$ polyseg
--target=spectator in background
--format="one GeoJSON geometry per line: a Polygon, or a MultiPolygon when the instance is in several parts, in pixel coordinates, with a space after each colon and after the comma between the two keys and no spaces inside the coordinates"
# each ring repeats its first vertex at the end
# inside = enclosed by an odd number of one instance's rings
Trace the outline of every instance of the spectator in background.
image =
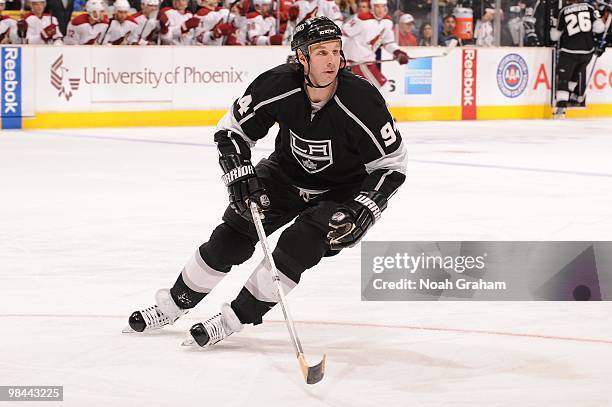
{"type": "Polygon", "coordinates": [[[398,45],[403,46],[417,46],[417,39],[414,34],[414,19],[412,15],[408,14],[403,14],[399,19],[399,32],[398,45]]]}
{"type": "Polygon", "coordinates": [[[456,26],[456,18],[452,15],[446,15],[443,20],[442,28],[442,32],[440,36],[438,41],[438,45],[443,46],[449,46],[453,42],[457,42],[457,45],[461,45],[461,41],[453,34],[456,26]]]}
{"type": "Polygon", "coordinates": [[[47,0],[47,9],[50,14],[56,18],[58,22],[59,30],[64,37],[66,34],[67,26],[70,21],[73,12],[74,4],[73,0],[47,0]]]}
{"type": "Polygon", "coordinates": [[[493,21],[495,17],[495,10],[491,8],[486,8],[484,13],[481,18],[476,23],[475,29],[474,31],[475,45],[480,46],[485,46],[487,47],[494,46],[494,40],[495,42],[494,34],[493,21]]]}
{"type": "Polygon", "coordinates": [[[433,30],[433,28],[431,24],[426,22],[421,25],[419,32],[418,46],[432,46],[433,30]]]}

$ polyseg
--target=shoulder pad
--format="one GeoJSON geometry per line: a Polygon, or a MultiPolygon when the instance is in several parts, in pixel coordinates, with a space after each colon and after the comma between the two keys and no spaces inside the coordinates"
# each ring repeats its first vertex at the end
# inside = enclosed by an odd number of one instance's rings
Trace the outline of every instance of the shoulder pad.
{"type": "Polygon", "coordinates": [[[71,21],[72,25],[75,26],[81,25],[85,23],[88,23],[88,15],[86,14],[81,14],[81,15],[74,17],[71,21]]]}

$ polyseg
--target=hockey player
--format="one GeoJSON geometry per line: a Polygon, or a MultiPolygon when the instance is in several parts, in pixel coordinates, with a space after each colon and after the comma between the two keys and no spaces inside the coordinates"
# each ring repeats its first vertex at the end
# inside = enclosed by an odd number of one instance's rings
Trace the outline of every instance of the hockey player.
{"type": "Polygon", "coordinates": [[[102,44],[123,45],[129,45],[136,44],[138,40],[139,27],[135,20],[128,15],[131,7],[127,0],[116,0],[114,3],[114,18],[111,20],[107,29],[103,35],[101,42],[102,44]]]}
{"type": "MultiPolygon", "coordinates": [[[[298,27],[291,46],[299,63],[281,65],[262,74],[252,82],[219,123],[214,137],[218,148],[223,180],[228,188],[230,203],[223,216],[223,222],[212,233],[209,240],[198,249],[181,272],[172,288],[157,291],[157,305],[132,313],[127,331],[146,331],[170,324],[201,301],[235,265],[242,264],[252,256],[258,239],[249,210],[250,202],[256,203],[264,215],[264,226],[267,235],[292,222],[281,234],[272,254],[286,292],[297,285],[303,272],[317,265],[323,257],[335,255],[342,249],[354,246],[380,218],[389,200],[405,180],[406,158],[405,146],[381,95],[375,87],[345,69],[340,28],[327,18],[319,17],[302,22],[298,27]],[[275,152],[255,166],[251,162],[251,148],[266,135],[275,122],[279,123],[275,152]]],[[[277,302],[271,277],[263,261],[252,274],[234,301],[221,307],[221,313],[191,327],[190,334],[198,345],[207,347],[242,329],[245,324],[262,324],[262,318],[277,302]]]]}
{"type": "Polygon", "coordinates": [[[317,16],[323,16],[327,17],[333,21],[338,25],[341,26],[345,17],[342,14],[338,5],[337,5],[335,0],[319,0],[318,5],[317,16]]]}
{"type": "Polygon", "coordinates": [[[159,15],[161,38],[162,44],[187,45],[193,45],[195,42],[195,29],[200,25],[200,19],[187,10],[188,0],[172,0],[173,8],[165,7],[160,10],[159,15]]]}
{"type": "Polygon", "coordinates": [[[253,11],[247,12],[245,9],[247,3],[242,5],[241,4],[243,17],[237,19],[237,22],[241,20],[245,23],[238,23],[238,31],[237,29],[238,42],[243,45],[257,45],[257,39],[261,36],[265,36],[267,32],[264,17],[257,11],[253,11]]]}
{"type": "Polygon", "coordinates": [[[271,14],[273,13],[272,6],[272,0],[255,0],[254,2],[256,11],[263,17],[263,34],[256,37],[252,40],[252,45],[282,45],[282,35],[277,35],[276,28],[276,18],[271,14]]]}
{"type": "Polygon", "coordinates": [[[382,88],[387,81],[375,63],[366,63],[376,60],[376,51],[381,47],[393,55],[396,60],[402,65],[408,63],[409,59],[408,55],[400,49],[395,41],[392,19],[387,13],[387,0],[371,0],[372,12],[358,14],[355,18],[351,19],[343,25],[343,31],[345,38],[345,51],[347,60],[353,65],[352,71],[357,75],[363,77],[377,87],[382,88]]]}
{"type": "Polygon", "coordinates": [[[108,27],[108,20],[106,14],[106,9],[104,3],[100,0],[88,0],[86,4],[86,14],[82,14],[72,19],[67,28],[67,34],[65,40],[65,44],[76,45],[92,45],[99,44],[108,27]]]}
{"type": "Polygon", "coordinates": [[[31,0],[31,13],[29,13],[23,18],[22,29],[26,30],[25,42],[29,44],[46,44],[61,45],[63,42],[62,35],[58,27],[58,22],[56,17],[44,12],[46,4],[46,0],[31,0]]]}
{"type": "Polygon", "coordinates": [[[197,11],[196,15],[200,20],[200,24],[196,29],[196,39],[197,43],[205,45],[224,45],[228,36],[232,35],[236,30],[232,23],[233,17],[230,13],[229,9],[223,8],[218,6],[218,0],[200,0],[199,5],[202,7],[197,11]]]}
{"type": "Polygon", "coordinates": [[[556,73],[556,88],[554,117],[562,117],[571,99],[579,104],[584,102],[587,83],[586,70],[595,50],[595,42],[594,35],[603,33],[605,26],[593,7],[585,2],[569,0],[567,5],[560,10],[557,27],[551,28],[550,36],[553,41],[559,41],[559,52],[556,73]],[[569,97],[573,93],[573,98],[569,97]]]}
{"type": "Polygon", "coordinates": [[[6,0],[0,0],[0,44],[18,44],[21,42],[18,35],[18,29],[17,22],[13,19],[6,15],[2,15],[2,13],[5,9],[6,5],[6,0]]]}
{"type": "Polygon", "coordinates": [[[139,45],[153,45],[157,44],[159,36],[160,24],[158,19],[159,7],[160,3],[159,0],[145,0],[141,2],[142,7],[142,11],[136,13],[131,16],[134,21],[138,24],[138,28],[136,42],[139,45]]]}

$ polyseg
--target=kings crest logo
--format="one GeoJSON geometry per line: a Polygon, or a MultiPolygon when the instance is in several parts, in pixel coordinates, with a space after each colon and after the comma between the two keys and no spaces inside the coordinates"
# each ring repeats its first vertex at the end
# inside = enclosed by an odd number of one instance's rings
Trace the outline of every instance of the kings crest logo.
{"type": "Polygon", "coordinates": [[[301,138],[292,131],[290,130],[291,149],[295,158],[306,171],[310,173],[316,173],[321,171],[333,164],[332,144],[330,140],[309,140],[301,138]]]}
{"type": "Polygon", "coordinates": [[[58,92],[58,96],[63,97],[68,101],[79,88],[80,80],[79,78],[70,78],[67,76],[69,69],[64,66],[63,53],[55,60],[51,66],[50,73],[50,80],[51,84],[58,92]]]}

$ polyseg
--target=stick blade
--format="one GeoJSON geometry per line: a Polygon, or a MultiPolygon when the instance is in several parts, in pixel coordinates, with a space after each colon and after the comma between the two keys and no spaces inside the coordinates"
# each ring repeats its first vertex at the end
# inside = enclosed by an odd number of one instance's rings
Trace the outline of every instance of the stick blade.
{"type": "Polygon", "coordinates": [[[319,382],[323,379],[326,365],[326,356],[324,353],[322,360],[317,364],[313,366],[308,366],[306,362],[303,354],[299,354],[298,358],[303,374],[307,384],[315,384],[319,382]]]}

